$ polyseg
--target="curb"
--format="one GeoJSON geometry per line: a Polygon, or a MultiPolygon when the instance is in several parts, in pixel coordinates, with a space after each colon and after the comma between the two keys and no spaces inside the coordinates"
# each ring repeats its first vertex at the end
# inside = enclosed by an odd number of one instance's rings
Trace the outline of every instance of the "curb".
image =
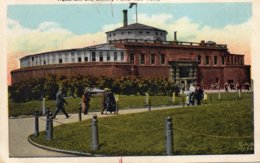
{"type": "Polygon", "coordinates": [[[30,136],[28,136],[28,142],[37,147],[48,150],[62,153],[75,155],[77,156],[81,156],[96,157],[100,157],[105,155],[97,155],[89,153],[81,152],[74,151],[61,149],[54,148],[43,145],[36,143],[35,142],[31,140],[30,136]]]}

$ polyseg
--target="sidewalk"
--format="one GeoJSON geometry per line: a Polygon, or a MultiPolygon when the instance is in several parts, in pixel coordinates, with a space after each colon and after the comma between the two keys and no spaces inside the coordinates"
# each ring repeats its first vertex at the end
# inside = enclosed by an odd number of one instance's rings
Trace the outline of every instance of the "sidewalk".
{"type": "MultiPolygon", "coordinates": [[[[29,117],[31,118],[22,118],[10,119],[9,117],[9,153],[10,157],[75,157],[75,155],[73,155],[61,153],[45,150],[34,146],[28,142],[28,136],[31,135],[34,131],[34,117],[29,117]]],[[[57,116],[53,124],[56,126],[60,125],[60,123],[55,122],[56,121],[63,123],[70,123],[79,121],[78,116],[78,114],[69,114],[72,116],[68,119],[65,118],[65,115],[61,114],[57,116]]],[[[148,111],[148,108],[142,108],[138,109],[119,110],[119,115],[129,114],[134,113],[138,113],[148,111]]],[[[82,120],[93,118],[91,117],[95,114],[96,114],[98,118],[112,116],[117,116],[114,114],[103,114],[102,116],[100,112],[91,112],[87,115],[83,115],[82,113],[82,120]]],[[[39,120],[39,127],[40,131],[46,130],[45,129],[45,117],[41,116],[39,120]]],[[[152,112],[154,110],[158,110],[181,107],[181,105],[176,105],[178,106],[165,106],[161,107],[151,108],[152,112]]]]}

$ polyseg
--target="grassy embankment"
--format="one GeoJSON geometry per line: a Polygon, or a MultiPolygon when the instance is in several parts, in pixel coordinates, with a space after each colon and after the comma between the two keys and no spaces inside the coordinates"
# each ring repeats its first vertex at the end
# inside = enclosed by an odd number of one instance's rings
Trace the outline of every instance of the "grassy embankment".
{"type": "MultiPolygon", "coordinates": [[[[42,101],[36,101],[36,100],[28,102],[22,103],[17,103],[11,102],[9,99],[9,116],[28,115],[32,114],[35,109],[42,111],[41,106],[42,108],[42,101]]],[[[139,108],[141,108],[145,106],[145,96],[132,96],[120,95],[119,98],[119,105],[120,109],[139,108]]],[[[152,102],[152,106],[173,105],[171,96],[150,96],[152,102]]],[[[66,110],[70,113],[77,113],[81,99],[79,98],[66,98],[66,99],[69,104],[70,105],[65,106],[66,110]]],[[[102,97],[103,96],[94,96],[91,98],[90,105],[90,111],[101,111],[102,97]]],[[[47,100],[46,103],[46,107],[50,108],[52,112],[53,111],[55,110],[55,100],[47,100]]],[[[182,98],[177,96],[175,105],[180,104],[181,104],[182,100],[182,98]]]]}
{"type": "MultiPolygon", "coordinates": [[[[106,118],[99,118],[99,133],[100,149],[94,153],[109,155],[165,155],[165,129],[164,131],[165,118],[170,116],[173,118],[174,138],[174,155],[211,154],[224,154],[253,153],[253,117],[251,93],[244,93],[242,100],[237,100],[236,94],[226,94],[221,97],[224,99],[218,102],[216,93],[212,98],[213,104],[209,104],[195,107],[189,107],[177,109],[160,110],[135,114],[113,116],[106,118]],[[242,138],[248,136],[250,138],[242,138]]],[[[41,132],[39,138],[31,138],[38,143],[57,148],[66,149],[84,152],[91,152],[91,136],[90,138],[91,130],[90,126],[91,120],[84,121],[60,126],[54,128],[54,139],[51,141],[47,141],[43,132],[41,132]]]]}

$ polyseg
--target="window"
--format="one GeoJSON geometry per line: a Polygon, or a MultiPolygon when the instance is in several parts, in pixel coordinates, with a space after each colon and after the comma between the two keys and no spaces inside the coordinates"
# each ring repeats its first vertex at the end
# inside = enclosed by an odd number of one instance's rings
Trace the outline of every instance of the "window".
{"type": "Polygon", "coordinates": [[[111,37],[111,34],[109,34],[109,37],[111,37]]]}
{"type": "Polygon", "coordinates": [[[205,60],[206,65],[209,65],[209,56],[206,56],[206,62],[205,60]]]}
{"type": "Polygon", "coordinates": [[[78,57],[78,62],[81,62],[81,57],[78,57]]]}
{"type": "Polygon", "coordinates": [[[124,35],[125,33],[126,32],[121,32],[121,35],[124,35]]]}
{"type": "Polygon", "coordinates": [[[44,59],[44,65],[46,65],[46,61],[44,59]]]}
{"type": "Polygon", "coordinates": [[[190,75],[190,68],[188,67],[181,67],[179,68],[179,72],[180,78],[182,78],[189,77],[190,75]]]}
{"type": "Polygon", "coordinates": [[[113,35],[115,36],[115,32],[113,35]]]}
{"type": "Polygon", "coordinates": [[[117,61],[117,52],[114,52],[114,61],[117,61]]]}
{"type": "Polygon", "coordinates": [[[158,32],[156,32],[156,35],[158,35],[158,32]]]}
{"type": "Polygon", "coordinates": [[[133,64],[134,62],[134,54],[132,52],[130,55],[130,63],[133,64]]]}
{"type": "Polygon", "coordinates": [[[148,31],[145,33],[150,34],[150,32],[148,31]]]}
{"type": "Polygon", "coordinates": [[[216,56],[214,56],[214,65],[217,65],[218,59],[218,57],[216,56]]]}
{"type": "Polygon", "coordinates": [[[88,62],[88,57],[84,57],[84,61],[87,62],[88,62]]]}
{"type": "Polygon", "coordinates": [[[160,56],[160,62],[161,64],[165,64],[165,56],[166,55],[162,54],[160,56]]]}
{"type": "Polygon", "coordinates": [[[162,33],[159,34],[162,36],[162,33]]]}
{"type": "Polygon", "coordinates": [[[120,56],[121,54],[121,60],[123,63],[124,59],[124,52],[121,52],[120,56]]]}
{"type": "Polygon", "coordinates": [[[110,61],[110,55],[108,51],[107,54],[107,61],[110,61]]]}
{"type": "Polygon", "coordinates": [[[92,62],[95,62],[96,60],[96,53],[94,52],[92,52],[92,57],[91,55],[92,59],[92,62]]]}
{"type": "Polygon", "coordinates": [[[151,62],[149,63],[154,64],[155,64],[155,54],[152,53],[151,56],[151,61],[150,59],[151,62]]]}
{"type": "Polygon", "coordinates": [[[142,34],[142,31],[139,31],[139,34],[142,34]]]}
{"type": "Polygon", "coordinates": [[[62,63],[62,59],[59,59],[59,63],[62,63]]]}
{"type": "Polygon", "coordinates": [[[103,53],[101,51],[99,54],[99,61],[102,62],[103,62],[103,53]]]}
{"type": "Polygon", "coordinates": [[[32,61],[34,61],[34,57],[32,57],[32,61]]]}
{"type": "Polygon", "coordinates": [[[201,56],[199,56],[197,58],[198,60],[198,64],[201,64],[201,56]]]}
{"type": "Polygon", "coordinates": [[[128,32],[128,34],[132,34],[132,32],[128,32]]]}
{"type": "Polygon", "coordinates": [[[233,56],[231,56],[231,63],[233,63],[233,56]]]}
{"type": "Polygon", "coordinates": [[[140,62],[141,64],[145,64],[145,54],[141,53],[143,54],[140,54],[140,62]]]}
{"type": "Polygon", "coordinates": [[[222,57],[222,65],[224,65],[225,61],[225,57],[223,55],[222,57]]]}

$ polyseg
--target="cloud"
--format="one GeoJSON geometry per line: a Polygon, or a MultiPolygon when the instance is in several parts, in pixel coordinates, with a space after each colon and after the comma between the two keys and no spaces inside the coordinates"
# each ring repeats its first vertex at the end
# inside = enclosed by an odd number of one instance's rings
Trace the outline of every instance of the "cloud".
{"type": "MultiPolygon", "coordinates": [[[[23,27],[19,21],[8,19],[7,27],[8,39],[8,75],[10,71],[19,67],[19,58],[29,54],[39,53],[54,50],[76,48],[78,48],[100,43],[106,42],[106,37],[105,32],[112,30],[121,26],[121,22],[114,24],[105,24],[100,32],[78,35],[64,28],[59,24],[55,22],[43,22],[37,27],[33,29],[23,27]]],[[[233,25],[228,25],[223,28],[215,28],[210,26],[206,26],[194,21],[187,17],[176,19],[170,14],[149,15],[141,12],[138,16],[138,21],[143,24],[145,24],[166,30],[168,33],[168,40],[173,40],[173,32],[178,30],[178,41],[186,41],[199,42],[202,40],[206,41],[211,40],[221,44],[227,44],[231,53],[245,54],[245,62],[250,65],[251,61],[250,49],[251,27],[251,20],[248,21],[241,24],[233,25]]],[[[9,80],[10,83],[10,76],[8,76],[9,80]]],[[[132,18],[134,21],[135,17],[132,18]]]]}

